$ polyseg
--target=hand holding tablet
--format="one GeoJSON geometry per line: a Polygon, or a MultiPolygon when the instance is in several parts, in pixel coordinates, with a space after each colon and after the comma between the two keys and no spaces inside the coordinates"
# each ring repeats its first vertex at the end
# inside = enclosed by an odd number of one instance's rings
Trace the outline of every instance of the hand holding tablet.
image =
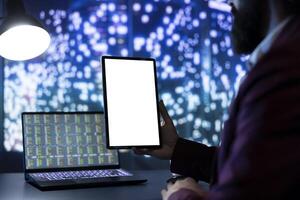
{"type": "Polygon", "coordinates": [[[143,155],[150,155],[160,159],[170,160],[173,154],[174,149],[179,137],[176,129],[171,118],[168,113],[166,108],[162,100],[159,103],[159,109],[161,116],[162,119],[163,117],[163,123],[161,123],[160,131],[161,135],[161,148],[133,148],[133,149],[136,154],[143,155]]]}

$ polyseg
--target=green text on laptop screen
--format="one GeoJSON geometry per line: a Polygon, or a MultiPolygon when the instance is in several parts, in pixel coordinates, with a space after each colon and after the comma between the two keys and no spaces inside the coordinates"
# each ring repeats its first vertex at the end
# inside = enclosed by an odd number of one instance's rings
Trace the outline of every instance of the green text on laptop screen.
{"type": "Polygon", "coordinates": [[[106,147],[105,129],[104,117],[102,113],[27,113],[23,115],[24,143],[26,169],[64,168],[75,167],[107,166],[112,165],[118,165],[118,154],[116,150],[108,150],[106,147]]]}

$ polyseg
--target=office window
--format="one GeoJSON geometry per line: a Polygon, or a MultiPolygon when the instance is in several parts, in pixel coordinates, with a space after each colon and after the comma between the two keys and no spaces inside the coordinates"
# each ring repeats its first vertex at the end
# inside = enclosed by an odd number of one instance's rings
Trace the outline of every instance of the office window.
{"type": "Polygon", "coordinates": [[[245,63],[246,57],[237,57],[233,55],[230,36],[232,18],[227,5],[221,0],[181,0],[177,1],[163,0],[94,0],[55,1],[47,0],[41,1],[25,0],[26,6],[31,13],[41,19],[51,34],[52,42],[47,52],[41,57],[25,62],[18,62],[6,61],[4,68],[4,118],[2,122],[4,126],[4,139],[1,143],[6,151],[22,151],[21,121],[20,116],[23,111],[96,111],[103,110],[102,82],[100,60],[101,55],[110,55],[152,57],[157,59],[159,92],[160,97],[164,100],[171,116],[181,136],[211,145],[218,145],[220,141],[219,136],[222,129],[222,125],[227,116],[227,110],[232,99],[235,95],[241,79],[246,73],[245,63]]]}

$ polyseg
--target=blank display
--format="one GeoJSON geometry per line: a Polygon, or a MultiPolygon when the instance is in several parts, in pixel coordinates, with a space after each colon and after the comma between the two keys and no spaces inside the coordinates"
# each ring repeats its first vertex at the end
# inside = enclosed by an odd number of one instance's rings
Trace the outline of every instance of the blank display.
{"type": "Polygon", "coordinates": [[[113,148],[124,148],[136,146],[160,146],[159,127],[159,120],[157,96],[155,61],[151,59],[115,58],[117,57],[102,57],[103,77],[104,95],[106,119],[106,131],[108,135],[108,147],[113,148]]]}

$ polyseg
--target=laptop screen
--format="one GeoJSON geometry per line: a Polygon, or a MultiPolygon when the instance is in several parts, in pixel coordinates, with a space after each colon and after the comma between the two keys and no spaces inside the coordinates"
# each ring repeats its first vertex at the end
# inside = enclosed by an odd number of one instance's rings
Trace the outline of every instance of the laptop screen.
{"type": "Polygon", "coordinates": [[[78,113],[23,113],[22,117],[25,161],[26,169],[69,168],[76,167],[110,166],[119,164],[118,153],[116,150],[107,150],[106,145],[104,115],[101,113],[76,112],[78,113]]]}

